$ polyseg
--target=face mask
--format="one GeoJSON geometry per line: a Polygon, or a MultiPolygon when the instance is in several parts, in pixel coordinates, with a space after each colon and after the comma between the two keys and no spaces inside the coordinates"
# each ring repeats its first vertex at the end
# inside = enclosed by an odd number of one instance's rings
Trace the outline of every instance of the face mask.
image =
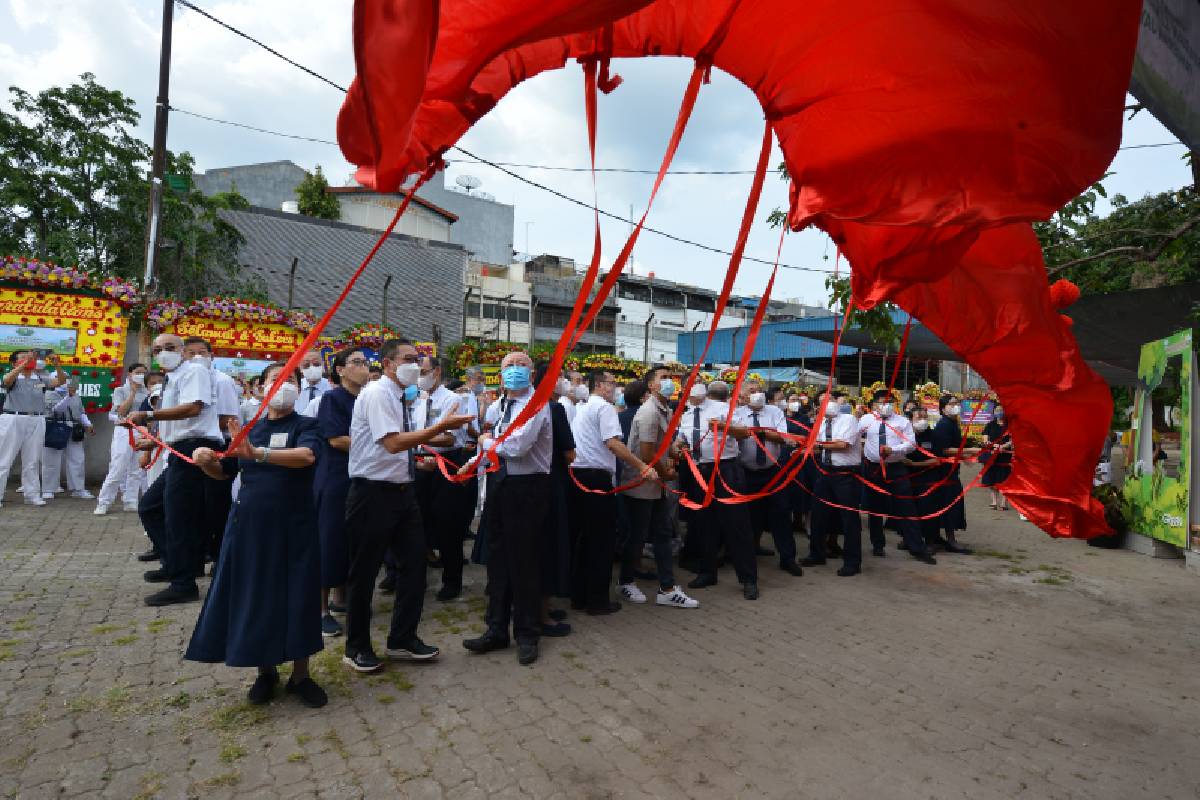
{"type": "MultiPolygon", "coordinates": [[[[675,393],[677,388],[675,383],[673,380],[668,378],[660,381],[660,385],[659,394],[664,397],[671,398],[675,393]]],[[[693,387],[693,392],[695,391],[695,387],[693,387]]]]}
{"type": "Polygon", "coordinates": [[[928,429],[929,425],[928,420],[920,419],[913,422],[913,427],[915,431],[919,433],[924,432],[928,429]]]}
{"type": "Polygon", "coordinates": [[[801,407],[801,403],[797,401],[790,401],[787,405],[789,411],[793,413],[799,412],[801,407]]]}
{"type": "Polygon", "coordinates": [[[157,362],[165,371],[171,371],[177,368],[180,364],[182,360],[180,352],[163,350],[154,357],[157,362]]]}
{"type": "Polygon", "coordinates": [[[886,418],[891,416],[893,412],[893,405],[890,403],[883,403],[878,406],[878,412],[880,416],[886,418]]]}
{"type": "Polygon", "coordinates": [[[574,388],[574,395],[577,402],[584,402],[590,397],[590,392],[586,385],[580,384],[574,388]]]}
{"type": "Polygon", "coordinates": [[[37,359],[35,363],[35,369],[39,370],[43,370],[46,365],[45,359],[37,359]]]}
{"type": "Polygon", "coordinates": [[[406,402],[411,403],[419,397],[419,390],[417,386],[411,384],[404,387],[404,398],[406,402]]]}
{"type": "Polygon", "coordinates": [[[946,414],[950,416],[956,417],[959,415],[961,408],[959,405],[947,405],[945,409],[946,414]]]}
{"type": "Polygon", "coordinates": [[[556,385],[556,390],[560,396],[570,396],[571,388],[569,380],[565,378],[560,378],[556,385]]]}
{"type": "Polygon", "coordinates": [[[693,401],[700,401],[705,399],[707,392],[704,386],[697,384],[692,387],[689,398],[693,401]]]}
{"type": "Polygon", "coordinates": [[[157,384],[149,390],[149,398],[157,398],[161,396],[162,392],[162,384],[157,384]]]}
{"type": "Polygon", "coordinates": [[[322,368],[318,365],[312,365],[302,369],[302,374],[305,379],[311,383],[316,383],[322,378],[322,368]]]}
{"type": "Polygon", "coordinates": [[[749,405],[752,409],[761,410],[765,407],[766,401],[766,397],[765,393],[757,392],[749,395],[749,405]]]}
{"type": "Polygon", "coordinates": [[[842,411],[842,406],[831,400],[825,407],[825,417],[834,417],[841,413],[847,413],[842,411]]]}
{"type": "Polygon", "coordinates": [[[483,384],[477,384],[470,387],[470,391],[477,396],[482,394],[485,388],[483,384]]]}
{"type": "Polygon", "coordinates": [[[145,383],[145,373],[135,373],[130,376],[130,378],[133,384],[137,386],[143,386],[145,383]]]}
{"type": "Polygon", "coordinates": [[[431,372],[429,374],[420,376],[418,383],[419,389],[426,391],[432,391],[436,385],[435,374],[431,372]]]}
{"type": "Polygon", "coordinates": [[[211,368],[212,361],[211,357],[200,355],[192,356],[191,362],[198,364],[206,369],[211,368]]]}
{"type": "Polygon", "coordinates": [[[420,378],[420,368],[418,364],[408,363],[401,363],[396,366],[396,380],[403,386],[415,386],[420,378]]]}
{"type": "Polygon", "coordinates": [[[294,407],[299,394],[299,390],[297,386],[290,382],[285,382],[278,387],[278,390],[269,402],[269,407],[276,410],[290,409],[294,407]]]}
{"type": "Polygon", "coordinates": [[[853,412],[853,407],[848,403],[842,403],[839,407],[839,412],[845,414],[849,414],[853,412]]]}
{"type": "Polygon", "coordinates": [[[530,387],[530,370],[527,366],[521,365],[511,365],[501,370],[501,377],[504,388],[510,390],[521,391],[530,387]]]}

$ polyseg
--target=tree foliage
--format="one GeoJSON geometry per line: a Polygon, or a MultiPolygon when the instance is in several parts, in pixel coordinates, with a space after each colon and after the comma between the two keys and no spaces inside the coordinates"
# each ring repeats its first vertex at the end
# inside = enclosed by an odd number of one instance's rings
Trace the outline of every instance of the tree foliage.
{"type": "Polygon", "coordinates": [[[299,212],[308,216],[331,220],[340,220],[340,205],[335,197],[328,193],[329,184],[318,164],[313,173],[309,173],[296,188],[295,192],[298,199],[299,212]]]}
{"type": "MultiPolygon", "coordinates": [[[[150,148],[132,133],[140,117],[131,98],[97,84],[92,74],[84,73],[78,82],[66,87],[52,87],[35,95],[17,87],[9,87],[13,113],[0,111],[0,254],[25,255],[69,265],[78,265],[98,276],[115,275],[138,281],[144,273],[150,148]]],[[[216,292],[233,292],[258,296],[260,287],[239,277],[236,253],[243,240],[238,231],[218,216],[220,210],[247,207],[246,201],[235,193],[205,197],[191,182],[194,164],[191,155],[167,153],[167,173],[182,178],[185,189],[164,191],[158,278],[159,293],[185,300],[216,292]]]]}

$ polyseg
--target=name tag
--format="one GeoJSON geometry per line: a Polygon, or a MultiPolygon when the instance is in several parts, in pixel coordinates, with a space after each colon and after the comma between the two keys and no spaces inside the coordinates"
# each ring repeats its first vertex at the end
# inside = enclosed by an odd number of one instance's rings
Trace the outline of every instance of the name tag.
{"type": "Polygon", "coordinates": [[[288,434],[283,432],[272,434],[269,441],[269,447],[274,448],[286,448],[288,441],[288,434]]]}

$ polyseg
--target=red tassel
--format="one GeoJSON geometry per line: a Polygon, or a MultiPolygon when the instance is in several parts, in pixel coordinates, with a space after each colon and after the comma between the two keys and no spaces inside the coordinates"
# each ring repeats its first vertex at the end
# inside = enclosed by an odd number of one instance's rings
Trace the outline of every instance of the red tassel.
{"type": "Polygon", "coordinates": [[[1081,294],[1079,287],[1070,281],[1065,279],[1060,279],[1050,286],[1049,290],[1051,301],[1055,308],[1061,310],[1067,308],[1078,300],[1081,294]]]}

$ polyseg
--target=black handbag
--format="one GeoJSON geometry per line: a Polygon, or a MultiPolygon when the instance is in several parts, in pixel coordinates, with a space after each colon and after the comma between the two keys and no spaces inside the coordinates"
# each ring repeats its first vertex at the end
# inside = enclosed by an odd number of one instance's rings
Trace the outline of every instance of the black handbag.
{"type": "Polygon", "coordinates": [[[83,442],[86,435],[86,429],[82,422],[75,422],[71,424],[71,433],[70,440],[73,442],[83,442]]]}
{"type": "Polygon", "coordinates": [[[61,450],[66,448],[72,437],[72,424],[58,418],[47,419],[45,427],[44,446],[52,449],[61,450]]]}

